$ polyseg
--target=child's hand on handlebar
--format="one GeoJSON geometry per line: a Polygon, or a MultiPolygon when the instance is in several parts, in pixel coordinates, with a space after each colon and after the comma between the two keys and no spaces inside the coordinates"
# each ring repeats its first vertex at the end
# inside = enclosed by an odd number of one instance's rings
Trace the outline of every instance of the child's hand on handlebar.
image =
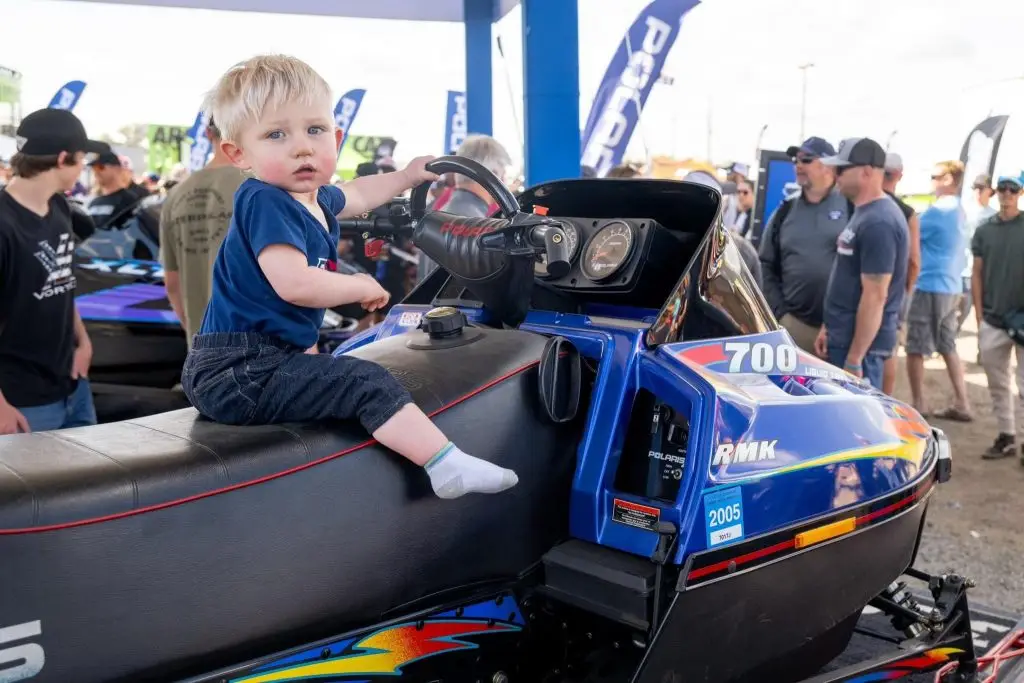
{"type": "Polygon", "coordinates": [[[432,156],[420,156],[412,160],[403,171],[408,180],[410,187],[415,187],[424,182],[432,182],[438,179],[438,175],[430,172],[425,169],[426,165],[436,158],[432,156]]]}
{"type": "Polygon", "coordinates": [[[383,308],[388,302],[390,298],[390,294],[384,289],[376,279],[369,275],[364,273],[359,273],[351,276],[359,280],[360,290],[360,297],[358,301],[366,310],[371,312],[383,308]]]}

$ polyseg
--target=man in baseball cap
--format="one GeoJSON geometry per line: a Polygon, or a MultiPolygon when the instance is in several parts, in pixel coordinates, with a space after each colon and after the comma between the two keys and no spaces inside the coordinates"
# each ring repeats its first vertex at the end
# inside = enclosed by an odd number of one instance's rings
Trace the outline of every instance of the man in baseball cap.
{"type": "Polygon", "coordinates": [[[886,360],[883,383],[883,391],[888,394],[894,393],[897,376],[897,352],[906,334],[906,323],[915,285],[921,266],[920,241],[920,219],[915,210],[897,195],[897,186],[903,178],[904,162],[899,154],[889,151],[886,155],[883,183],[883,190],[897,205],[907,221],[909,233],[909,245],[908,266],[904,302],[901,308],[898,331],[899,340],[893,351],[893,355],[886,360]]]}
{"type": "Polygon", "coordinates": [[[776,317],[799,347],[810,353],[814,352],[815,342],[823,321],[824,296],[836,251],[836,242],[853,211],[852,205],[841,195],[835,185],[834,169],[821,164],[821,157],[836,153],[834,147],[821,137],[812,137],[786,150],[795,163],[796,182],[800,189],[799,193],[783,202],[768,218],[759,241],[759,248],[763,279],[762,290],[776,317]]]}
{"type": "Polygon", "coordinates": [[[17,151],[23,155],[35,157],[56,156],[63,152],[70,154],[79,153],[98,153],[109,151],[110,147],[105,143],[89,139],[80,120],[69,111],[58,109],[43,109],[30,114],[21,121],[16,133],[17,151]]]}
{"type": "MultiPolygon", "coordinates": [[[[1017,452],[1017,435],[1019,419],[1015,414],[1011,357],[1015,348],[1017,355],[1016,381],[1019,388],[1024,386],[1024,359],[1021,354],[1020,335],[1024,333],[1024,289],[1024,217],[1019,207],[1024,186],[1021,175],[1001,175],[995,184],[1000,211],[978,227],[972,238],[973,268],[972,288],[978,331],[979,360],[985,371],[998,433],[993,443],[981,457],[988,459],[999,459],[1012,456],[1017,452]]],[[[1024,447],[1021,448],[1021,461],[1024,465],[1024,447]]]]}
{"type": "Polygon", "coordinates": [[[842,141],[836,154],[823,158],[822,163],[836,169],[838,188],[856,207],[852,218],[837,240],[837,251],[825,299],[824,323],[815,345],[818,354],[850,373],[865,378],[877,389],[882,389],[884,363],[896,346],[899,314],[905,293],[909,248],[909,234],[907,222],[897,206],[883,191],[883,179],[887,153],[877,142],[868,138],[851,138],[842,141]]]}
{"type": "Polygon", "coordinates": [[[132,212],[132,207],[141,204],[142,199],[149,196],[150,192],[144,187],[134,182],[132,162],[129,157],[117,154],[108,148],[89,163],[98,195],[89,203],[87,210],[99,229],[109,228],[112,220],[121,222],[120,218],[127,218],[132,212]]]}
{"type": "Polygon", "coordinates": [[[997,213],[996,209],[991,206],[992,200],[996,193],[992,177],[987,174],[980,174],[974,180],[972,184],[973,199],[964,198],[963,207],[966,217],[965,225],[966,249],[966,265],[963,274],[963,282],[964,294],[960,307],[958,323],[958,331],[970,314],[973,304],[973,296],[971,292],[973,268],[973,256],[970,245],[975,231],[997,213]]]}
{"type": "Polygon", "coordinates": [[[82,172],[85,154],[104,151],[108,146],[89,139],[80,121],[69,111],[44,108],[25,117],[16,131],[17,154],[11,160],[14,177],[0,192],[0,262],[6,265],[0,280],[0,388],[0,434],[48,430],[96,423],[91,391],[87,379],[92,356],[92,345],[74,304],[76,281],[73,265],[75,242],[71,209],[63,193],[72,189],[82,172]]]}

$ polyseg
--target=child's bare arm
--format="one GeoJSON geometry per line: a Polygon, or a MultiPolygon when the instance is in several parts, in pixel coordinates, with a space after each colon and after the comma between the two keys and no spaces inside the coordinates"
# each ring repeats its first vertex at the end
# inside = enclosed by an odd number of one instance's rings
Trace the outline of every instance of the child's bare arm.
{"type": "Polygon", "coordinates": [[[258,256],[259,266],[276,293],[284,300],[294,305],[312,308],[325,308],[353,303],[376,301],[385,292],[373,278],[341,274],[323,270],[308,265],[306,255],[293,246],[282,244],[274,244],[263,249],[258,256]]]}
{"type": "Polygon", "coordinates": [[[401,171],[358,178],[344,184],[345,205],[338,217],[349,218],[367,212],[391,200],[405,191],[422,183],[435,181],[438,176],[425,170],[425,165],[434,158],[425,156],[414,159],[406,168],[401,171]]]}

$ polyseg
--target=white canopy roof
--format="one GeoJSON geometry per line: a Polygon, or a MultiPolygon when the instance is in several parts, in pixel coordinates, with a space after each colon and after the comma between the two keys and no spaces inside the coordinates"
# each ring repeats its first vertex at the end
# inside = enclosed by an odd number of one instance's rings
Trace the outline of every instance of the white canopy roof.
{"type": "MultiPolygon", "coordinates": [[[[203,9],[331,16],[362,18],[460,22],[464,20],[464,0],[80,0],[88,2],[98,2],[132,5],[141,5],[203,9]]],[[[493,22],[501,18],[519,4],[519,0],[490,0],[494,8],[493,22]]]]}

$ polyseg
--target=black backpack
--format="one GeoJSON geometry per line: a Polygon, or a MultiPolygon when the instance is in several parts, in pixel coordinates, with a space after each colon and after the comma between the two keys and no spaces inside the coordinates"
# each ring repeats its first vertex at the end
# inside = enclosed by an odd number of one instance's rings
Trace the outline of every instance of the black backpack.
{"type": "Polygon", "coordinates": [[[1003,323],[1008,336],[1018,345],[1024,346],[1024,309],[1009,312],[1003,316],[1003,323]]]}

